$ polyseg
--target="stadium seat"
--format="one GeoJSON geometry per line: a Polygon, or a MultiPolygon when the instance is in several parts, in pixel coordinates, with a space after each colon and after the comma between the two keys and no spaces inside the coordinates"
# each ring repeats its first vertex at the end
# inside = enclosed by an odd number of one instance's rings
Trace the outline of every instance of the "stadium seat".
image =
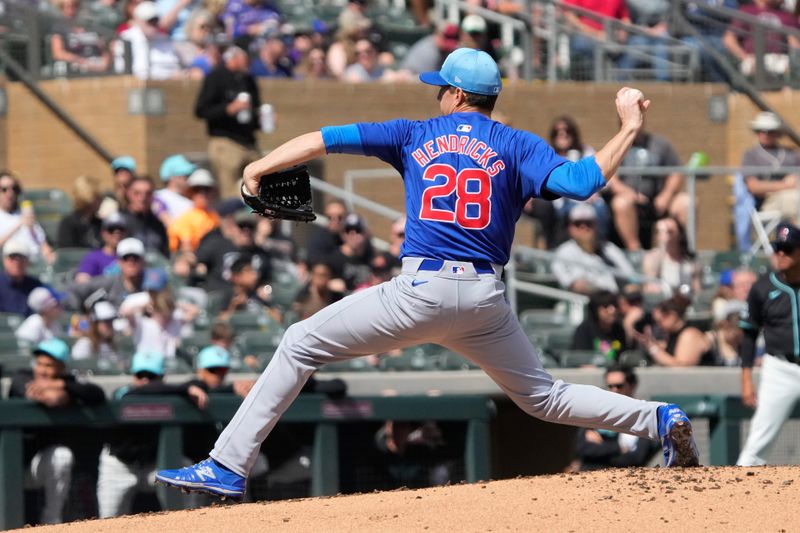
{"type": "Polygon", "coordinates": [[[72,212],[73,208],[72,200],[65,192],[60,189],[54,189],[45,188],[41,189],[28,189],[23,192],[24,199],[30,200],[33,204],[37,218],[48,217],[55,214],[54,218],[59,218],[72,212]]]}
{"type": "Polygon", "coordinates": [[[0,313],[0,333],[10,332],[13,333],[16,329],[26,318],[22,315],[14,313],[0,313]]]}
{"type": "Polygon", "coordinates": [[[77,268],[85,255],[90,251],[90,249],[65,247],[65,248],[57,248],[57,257],[52,267],[54,274],[60,274],[69,273],[77,268]]]}
{"type": "Polygon", "coordinates": [[[435,361],[425,353],[425,350],[419,347],[412,348],[403,350],[400,355],[382,356],[378,367],[383,371],[401,371],[424,370],[433,370],[436,366],[435,361]]]}
{"type": "Polygon", "coordinates": [[[206,331],[199,332],[195,331],[195,333],[188,337],[182,339],[180,349],[187,355],[185,356],[192,360],[196,357],[199,351],[210,344],[210,333],[206,331]]]}
{"type": "Polygon", "coordinates": [[[237,337],[233,350],[235,355],[242,359],[246,356],[252,355],[260,359],[267,356],[271,357],[280,342],[282,334],[277,332],[269,332],[251,331],[243,334],[237,337]]]}
{"type": "Polygon", "coordinates": [[[32,359],[29,355],[7,354],[0,354],[0,368],[2,371],[2,375],[7,376],[19,370],[23,369],[30,368],[32,364],[32,359]]]}
{"type": "Polygon", "coordinates": [[[560,358],[561,366],[567,368],[576,368],[584,366],[590,366],[601,367],[606,366],[607,360],[603,355],[599,354],[592,350],[563,350],[560,354],[560,358]]]}
{"type": "Polygon", "coordinates": [[[359,357],[325,365],[318,370],[321,372],[374,372],[380,371],[378,367],[371,365],[366,357],[359,357]]]}
{"type": "Polygon", "coordinates": [[[640,350],[626,350],[619,355],[618,359],[618,363],[623,366],[634,367],[646,366],[648,363],[648,358],[644,351],[640,350]]]}
{"type": "Polygon", "coordinates": [[[268,332],[282,335],[284,331],[283,326],[265,312],[260,313],[244,312],[236,312],[230,316],[228,322],[237,334],[252,331],[268,332]]]}
{"type": "Polygon", "coordinates": [[[273,304],[283,309],[289,308],[293,302],[300,288],[300,284],[295,276],[291,272],[282,271],[273,273],[273,279],[270,284],[272,288],[271,301],[273,304]]]}
{"type": "Polygon", "coordinates": [[[28,341],[21,340],[17,339],[13,332],[9,331],[0,334],[0,354],[8,356],[23,356],[29,359],[33,345],[28,341]]]}
{"type": "Polygon", "coordinates": [[[457,353],[449,351],[443,351],[436,360],[437,367],[443,370],[468,370],[479,369],[480,367],[457,353]]]}

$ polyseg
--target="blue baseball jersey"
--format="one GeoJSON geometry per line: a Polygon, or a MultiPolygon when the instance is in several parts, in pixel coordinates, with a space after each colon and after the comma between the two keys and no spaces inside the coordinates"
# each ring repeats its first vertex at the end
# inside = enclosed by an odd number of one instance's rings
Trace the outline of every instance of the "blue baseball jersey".
{"type": "Polygon", "coordinates": [[[483,260],[502,265],[508,262],[516,223],[528,198],[542,196],[544,184],[553,169],[566,162],[544,140],[533,134],[507,127],[477,112],[461,112],[422,121],[396,120],[380,123],[358,123],[361,153],[377,157],[393,166],[404,177],[407,219],[405,241],[401,250],[401,256],[470,261],[483,260]]]}

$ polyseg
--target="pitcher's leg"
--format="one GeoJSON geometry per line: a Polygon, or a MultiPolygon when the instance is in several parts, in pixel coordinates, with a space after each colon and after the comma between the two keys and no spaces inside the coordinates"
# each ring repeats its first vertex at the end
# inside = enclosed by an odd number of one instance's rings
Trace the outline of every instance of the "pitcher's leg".
{"type": "Polygon", "coordinates": [[[291,326],[287,331],[273,358],[217,441],[210,456],[237,474],[246,476],[253,466],[261,444],[282,414],[297,396],[311,373],[324,364],[349,358],[383,352],[413,343],[425,333],[426,324],[417,322],[416,318],[424,318],[424,313],[408,314],[402,310],[409,308],[409,302],[399,302],[403,295],[395,287],[397,281],[394,280],[352,295],[322,310],[308,319],[291,326]]]}
{"type": "Polygon", "coordinates": [[[591,386],[566,383],[560,380],[554,381],[548,372],[543,368],[534,348],[520,327],[513,313],[508,308],[490,330],[492,334],[481,335],[471,334],[449,342],[448,347],[463,354],[478,364],[520,408],[534,417],[551,422],[575,426],[617,431],[658,440],[657,409],[662,404],[635,399],[591,386]]]}

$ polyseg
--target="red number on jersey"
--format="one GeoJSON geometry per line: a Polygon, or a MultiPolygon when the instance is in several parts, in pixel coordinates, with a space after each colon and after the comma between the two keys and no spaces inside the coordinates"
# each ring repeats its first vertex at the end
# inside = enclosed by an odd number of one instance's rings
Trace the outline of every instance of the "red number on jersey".
{"type": "Polygon", "coordinates": [[[452,166],[444,164],[434,164],[426,168],[423,179],[431,181],[440,176],[445,177],[446,183],[429,187],[424,190],[419,218],[423,220],[457,223],[467,229],[482,229],[488,226],[491,220],[491,199],[492,187],[491,180],[487,172],[479,168],[464,169],[457,174],[452,166]],[[433,199],[449,196],[456,192],[455,210],[433,208],[433,199]],[[468,216],[468,205],[477,205],[477,216],[472,217],[468,216]],[[471,182],[473,189],[477,183],[477,191],[468,191],[471,182]]]}

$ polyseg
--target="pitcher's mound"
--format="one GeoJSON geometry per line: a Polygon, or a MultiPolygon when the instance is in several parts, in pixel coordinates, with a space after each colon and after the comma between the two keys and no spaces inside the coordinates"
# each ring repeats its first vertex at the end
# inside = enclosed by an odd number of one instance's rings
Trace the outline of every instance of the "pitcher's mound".
{"type": "Polygon", "coordinates": [[[702,531],[771,532],[798,531],[798,501],[800,497],[800,466],[777,467],[703,467],[691,469],[626,469],[536,477],[415,490],[410,490],[266,503],[232,505],[193,510],[80,522],[40,528],[42,532],[94,533],[99,532],[165,533],[183,531],[195,533],[246,533],[258,531],[359,532],[484,532],[488,531],[597,532],[641,531],[688,532],[702,531]]]}

